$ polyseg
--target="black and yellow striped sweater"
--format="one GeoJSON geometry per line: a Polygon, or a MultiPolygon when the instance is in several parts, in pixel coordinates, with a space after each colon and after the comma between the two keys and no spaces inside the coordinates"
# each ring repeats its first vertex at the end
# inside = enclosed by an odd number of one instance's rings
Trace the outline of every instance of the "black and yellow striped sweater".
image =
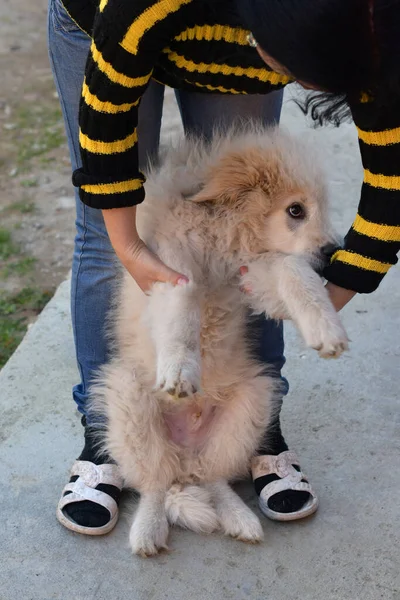
{"type": "MultiPolygon", "coordinates": [[[[209,93],[242,94],[265,94],[283,87],[290,82],[288,78],[272,72],[261,60],[256,50],[248,45],[247,36],[232,8],[232,0],[212,2],[203,0],[63,0],[66,9],[76,22],[92,39],[83,86],[80,114],[80,142],[83,167],[74,173],[73,183],[79,187],[82,201],[92,207],[103,209],[131,206],[144,200],[143,177],[138,168],[138,151],[137,126],[139,102],[151,78],[172,87],[209,93]]],[[[384,275],[397,260],[396,255],[400,247],[400,100],[397,109],[378,111],[371,100],[352,106],[354,120],[358,129],[362,159],[365,174],[358,214],[346,238],[345,247],[334,255],[326,273],[328,279],[341,287],[366,293],[376,289],[384,275]]]]}

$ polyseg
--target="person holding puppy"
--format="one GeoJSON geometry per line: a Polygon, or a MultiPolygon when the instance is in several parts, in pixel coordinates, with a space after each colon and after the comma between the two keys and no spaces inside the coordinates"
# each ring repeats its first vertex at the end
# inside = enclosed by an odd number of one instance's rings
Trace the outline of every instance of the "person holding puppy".
{"type": "MultiPolygon", "coordinates": [[[[338,311],[357,293],[372,293],[393,264],[400,246],[400,89],[398,25],[400,16],[400,1],[374,0],[216,0],[49,0],[49,54],[65,121],[77,194],[77,229],[72,274],[72,313],[77,359],[82,381],[72,390],[85,427],[85,445],[60,501],[70,529],[95,536],[106,532],[116,524],[122,480],[108,456],[97,456],[94,447],[95,430],[86,416],[88,392],[97,368],[107,360],[108,350],[104,327],[115,280],[115,254],[145,293],[155,281],[185,286],[188,278],[165,265],[143,244],[136,231],[136,206],[144,200],[144,171],[149,161],[157,159],[164,89],[165,84],[175,89],[185,133],[210,139],[214,127],[228,129],[237,117],[273,124],[279,121],[283,87],[293,81],[323,93],[310,95],[303,107],[318,123],[338,123],[351,116],[357,125],[365,174],[359,210],[342,248],[335,252],[325,273],[329,294],[338,311]]],[[[280,520],[292,520],[312,514],[317,508],[317,498],[309,483],[306,490],[298,461],[289,451],[281,432],[278,416],[268,430],[268,447],[260,449],[266,469],[252,473],[261,508],[268,503],[268,516],[280,520]],[[279,491],[271,495],[271,484],[279,480],[279,491]]],[[[259,360],[274,367],[278,378],[284,363],[283,326],[260,317],[249,324],[249,335],[257,335],[259,360]]]]}

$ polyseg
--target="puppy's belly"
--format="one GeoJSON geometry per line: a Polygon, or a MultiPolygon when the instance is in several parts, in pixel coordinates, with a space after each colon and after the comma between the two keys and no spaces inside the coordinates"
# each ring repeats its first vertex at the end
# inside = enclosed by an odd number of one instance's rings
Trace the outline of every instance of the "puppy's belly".
{"type": "Polygon", "coordinates": [[[169,436],[169,439],[179,446],[196,449],[202,446],[206,438],[215,414],[216,407],[209,403],[201,404],[194,402],[190,404],[186,404],[180,409],[178,408],[172,411],[164,413],[164,418],[169,436]]]}

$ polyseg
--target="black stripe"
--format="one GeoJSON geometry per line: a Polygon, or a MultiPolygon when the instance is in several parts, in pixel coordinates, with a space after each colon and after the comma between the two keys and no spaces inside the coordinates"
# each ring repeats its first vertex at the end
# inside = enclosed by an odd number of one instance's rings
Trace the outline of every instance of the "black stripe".
{"type": "Polygon", "coordinates": [[[146,76],[150,73],[154,65],[154,56],[150,54],[136,56],[129,53],[119,45],[110,44],[110,40],[106,38],[100,42],[99,38],[95,38],[95,45],[97,49],[101,54],[104,61],[111,64],[116,71],[128,77],[134,78],[146,76]]]}
{"type": "Polygon", "coordinates": [[[269,82],[262,82],[255,78],[251,78],[243,76],[190,72],[183,68],[178,68],[174,62],[171,61],[165,56],[160,59],[160,65],[167,73],[166,78],[171,76],[178,81],[184,79],[197,87],[196,83],[204,87],[208,85],[215,87],[223,87],[229,89],[233,89],[241,93],[254,94],[266,94],[284,87],[283,85],[273,85],[269,82]]]}
{"type": "Polygon", "coordinates": [[[117,181],[136,178],[139,172],[138,167],[138,143],[135,146],[125,152],[108,155],[104,155],[91,153],[81,148],[82,165],[86,173],[97,173],[97,179],[92,182],[96,184],[97,180],[104,181],[104,177],[111,176],[113,181],[117,181]]]}
{"type": "Polygon", "coordinates": [[[370,271],[359,269],[353,266],[342,263],[336,261],[324,270],[324,275],[328,281],[330,281],[340,287],[358,292],[359,293],[370,293],[376,290],[385,275],[370,271]]]}
{"type": "Polygon", "coordinates": [[[122,173],[113,174],[108,176],[104,173],[101,177],[92,175],[86,172],[85,172],[83,168],[78,168],[73,173],[72,182],[74,186],[78,187],[86,185],[109,184],[122,182],[131,179],[139,179],[143,183],[145,182],[145,178],[143,174],[139,172],[132,174],[132,172],[122,173]]]}
{"type": "Polygon", "coordinates": [[[360,234],[353,229],[351,229],[345,239],[345,248],[349,248],[352,251],[372,259],[391,264],[397,264],[397,259],[396,255],[400,248],[400,244],[397,242],[387,242],[371,238],[364,235],[360,234]]]}
{"type": "Polygon", "coordinates": [[[375,223],[396,226],[400,226],[400,195],[398,191],[394,191],[375,188],[367,184],[363,184],[361,198],[358,211],[361,216],[365,219],[375,223]]]}
{"type": "Polygon", "coordinates": [[[398,175],[400,172],[400,143],[387,146],[376,146],[367,144],[360,140],[359,139],[363,166],[374,173],[379,173],[385,175],[398,175]]]}
{"type": "Polygon", "coordinates": [[[128,88],[112,82],[108,78],[105,74],[98,69],[96,64],[90,58],[88,62],[88,68],[86,72],[86,80],[87,84],[91,90],[100,100],[105,101],[107,100],[114,104],[120,104],[133,102],[142,96],[148,84],[132,88],[128,88]]]}
{"type": "Polygon", "coordinates": [[[138,119],[138,111],[137,107],[133,107],[129,112],[124,112],[115,114],[103,113],[99,113],[85,103],[84,107],[85,111],[84,119],[81,120],[81,127],[82,133],[87,135],[92,139],[108,142],[112,142],[118,140],[123,139],[134,132],[138,119]]]}
{"type": "Polygon", "coordinates": [[[231,66],[239,66],[245,68],[252,67],[264,69],[267,67],[254,48],[249,47],[223,41],[194,40],[178,41],[173,40],[169,45],[170,49],[180,55],[188,57],[195,62],[201,62],[221,64],[227,64],[231,66]]]}
{"type": "Polygon", "coordinates": [[[93,208],[102,209],[120,208],[138,205],[144,200],[145,195],[143,187],[134,191],[111,195],[91,194],[87,193],[80,189],[79,193],[81,201],[88,206],[93,208]]]}
{"type": "Polygon", "coordinates": [[[381,131],[400,127],[400,109],[399,102],[388,107],[378,107],[372,102],[368,103],[353,105],[352,108],[353,117],[355,122],[360,129],[364,131],[381,131]]]}
{"type": "Polygon", "coordinates": [[[81,0],[61,0],[67,11],[76,23],[87,33],[91,35],[94,19],[98,4],[98,0],[87,0],[84,2],[81,0]]]}

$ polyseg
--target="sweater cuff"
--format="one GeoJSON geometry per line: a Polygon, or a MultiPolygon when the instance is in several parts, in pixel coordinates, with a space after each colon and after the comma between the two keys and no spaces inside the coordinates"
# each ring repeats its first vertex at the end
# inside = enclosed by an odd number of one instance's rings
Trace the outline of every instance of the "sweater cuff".
{"type": "Polygon", "coordinates": [[[82,168],[73,172],[72,182],[75,187],[79,187],[79,195],[82,202],[91,208],[106,209],[120,208],[134,206],[144,201],[145,194],[143,185],[145,181],[145,177],[141,174],[132,179],[127,179],[123,178],[119,179],[114,178],[102,178],[101,180],[85,173],[82,168]]]}
{"type": "Polygon", "coordinates": [[[383,263],[363,257],[356,253],[346,250],[340,250],[333,255],[330,265],[324,271],[324,276],[327,280],[340,287],[360,293],[371,293],[377,289],[385,275],[392,265],[387,263],[383,263]]]}

